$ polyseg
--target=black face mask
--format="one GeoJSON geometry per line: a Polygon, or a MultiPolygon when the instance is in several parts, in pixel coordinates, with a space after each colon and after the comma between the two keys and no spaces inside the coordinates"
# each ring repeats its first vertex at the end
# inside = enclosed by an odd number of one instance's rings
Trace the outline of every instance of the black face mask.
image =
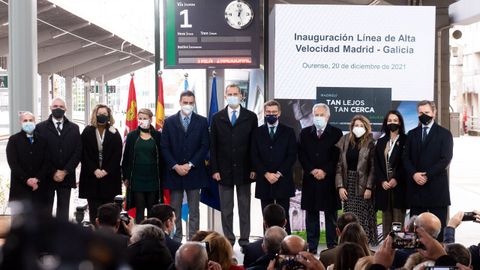
{"type": "Polygon", "coordinates": [[[267,123],[272,125],[276,123],[278,119],[279,118],[275,115],[266,115],[265,118],[265,122],[267,122],[267,123]]]}
{"type": "Polygon", "coordinates": [[[65,114],[65,110],[64,110],[60,108],[56,108],[51,111],[54,118],[59,119],[63,118],[64,114],[65,114]]]}
{"type": "Polygon", "coordinates": [[[390,123],[392,124],[387,124],[387,129],[392,132],[393,132],[397,131],[400,127],[400,125],[395,123],[390,123]]]}
{"type": "Polygon", "coordinates": [[[99,114],[101,115],[97,115],[96,118],[98,124],[103,125],[107,123],[109,118],[107,115],[99,114]]]}
{"type": "Polygon", "coordinates": [[[430,116],[422,113],[419,117],[419,121],[424,125],[428,125],[430,123],[433,118],[433,117],[430,116]]]}

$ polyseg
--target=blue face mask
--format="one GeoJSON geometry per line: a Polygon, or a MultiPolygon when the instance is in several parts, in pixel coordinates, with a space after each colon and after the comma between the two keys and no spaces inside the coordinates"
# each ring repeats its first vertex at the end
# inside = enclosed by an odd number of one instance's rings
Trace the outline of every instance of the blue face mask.
{"type": "Polygon", "coordinates": [[[230,107],[237,107],[240,103],[240,98],[236,96],[227,96],[227,102],[230,107]]]}
{"type": "Polygon", "coordinates": [[[271,125],[275,124],[278,120],[278,117],[275,115],[266,115],[264,119],[265,119],[265,122],[271,125]]]}
{"type": "Polygon", "coordinates": [[[22,125],[22,130],[28,134],[32,134],[35,129],[35,123],[31,122],[23,122],[22,125]]]}
{"type": "Polygon", "coordinates": [[[173,224],[173,230],[170,232],[169,237],[173,239],[174,235],[175,237],[176,231],[176,226],[177,225],[173,224]]]}

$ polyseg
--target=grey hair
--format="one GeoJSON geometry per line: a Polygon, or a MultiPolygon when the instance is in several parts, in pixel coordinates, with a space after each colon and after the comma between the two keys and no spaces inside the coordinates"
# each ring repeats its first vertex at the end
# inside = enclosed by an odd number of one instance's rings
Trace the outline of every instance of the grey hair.
{"type": "Polygon", "coordinates": [[[155,238],[159,240],[164,240],[165,238],[164,234],[161,229],[154,225],[148,224],[141,224],[135,226],[132,231],[131,242],[132,244],[138,242],[138,241],[150,238],[155,238]]]}
{"type": "Polygon", "coordinates": [[[208,261],[208,256],[207,252],[205,248],[201,243],[197,242],[187,242],[179,247],[175,255],[175,265],[177,270],[204,270],[207,265],[208,261]]]}
{"type": "Polygon", "coordinates": [[[67,107],[66,102],[63,98],[59,97],[54,97],[56,98],[52,99],[50,106],[56,101],[61,101],[64,105],[66,109],[67,107]]]}
{"type": "Polygon", "coordinates": [[[322,108],[323,107],[326,111],[329,117],[330,115],[330,110],[328,105],[324,103],[318,103],[314,104],[314,105],[312,109],[312,114],[314,114],[316,109],[318,108],[322,108]]]}
{"type": "Polygon", "coordinates": [[[282,228],[278,226],[272,226],[266,230],[263,242],[264,249],[270,254],[275,254],[279,252],[281,247],[281,243],[283,240],[287,235],[286,231],[282,228]]]}
{"type": "Polygon", "coordinates": [[[28,111],[23,111],[25,112],[21,112],[19,115],[19,120],[21,121],[24,116],[28,115],[32,116],[35,121],[36,116],[35,118],[35,116],[32,112],[28,111]]]}

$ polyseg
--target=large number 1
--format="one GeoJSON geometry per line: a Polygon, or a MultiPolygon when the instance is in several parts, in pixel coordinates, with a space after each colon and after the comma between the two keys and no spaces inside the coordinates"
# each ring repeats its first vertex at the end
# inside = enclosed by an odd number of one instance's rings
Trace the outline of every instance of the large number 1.
{"type": "Polygon", "coordinates": [[[184,11],[183,9],[180,13],[181,16],[184,16],[184,19],[183,24],[180,25],[180,28],[192,28],[192,24],[189,24],[188,14],[188,10],[186,8],[184,11]]]}

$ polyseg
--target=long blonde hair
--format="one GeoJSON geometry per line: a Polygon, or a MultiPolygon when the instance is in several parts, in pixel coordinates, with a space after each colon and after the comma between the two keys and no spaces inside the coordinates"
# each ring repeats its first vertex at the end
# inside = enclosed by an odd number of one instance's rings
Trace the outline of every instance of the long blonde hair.
{"type": "Polygon", "coordinates": [[[355,136],[352,131],[353,131],[354,125],[356,120],[358,120],[362,122],[364,126],[366,131],[364,135],[360,138],[360,141],[357,147],[359,149],[367,145],[370,140],[371,135],[372,137],[371,130],[371,124],[369,120],[365,116],[361,115],[355,115],[352,119],[349,128],[350,133],[349,134],[349,141],[351,145],[356,146],[355,136]]]}
{"type": "Polygon", "coordinates": [[[90,120],[90,124],[95,127],[98,127],[98,125],[96,117],[99,109],[104,108],[106,109],[108,113],[109,119],[106,124],[107,128],[109,126],[113,126],[115,122],[114,118],[113,117],[111,109],[106,105],[104,104],[97,104],[92,111],[90,120]]]}
{"type": "Polygon", "coordinates": [[[232,263],[233,251],[232,247],[229,241],[222,235],[216,232],[211,232],[213,233],[208,234],[203,241],[209,243],[209,249],[208,255],[209,259],[216,262],[220,264],[223,270],[227,270],[231,267],[232,263]]]}

